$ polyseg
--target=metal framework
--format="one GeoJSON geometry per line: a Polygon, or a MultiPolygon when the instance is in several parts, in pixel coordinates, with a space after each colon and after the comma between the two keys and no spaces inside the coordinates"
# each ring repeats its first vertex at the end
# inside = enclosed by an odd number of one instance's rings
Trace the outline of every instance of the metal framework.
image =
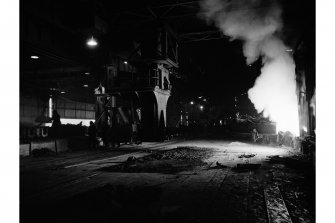
{"type": "MultiPolygon", "coordinates": [[[[118,21],[125,17],[129,20],[129,16],[133,16],[134,22],[137,26],[138,25],[149,22],[160,21],[164,23],[170,34],[171,34],[180,42],[201,41],[219,39],[225,38],[223,34],[216,29],[202,31],[196,24],[195,30],[196,32],[183,33],[181,34],[176,32],[176,31],[172,25],[173,22],[177,22],[178,25],[183,23],[183,21],[191,19],[196,19],[200,9],[198,1],[189,1],[187,2],[180,2],[161,5],[153,6],[149,6],[142,8],[128,10],[112,13],[114,21],[118,21]]],[[[188,22],[193,26],[194,22],[188,22]]]]}
{"type": "Polygon", "coordinates": [[[228,37],[223,34],[223,33],[217,30],[210,30],[208,31],[196,32],[180,34],[179,36],[181,40],[181,41],[185,42],[200,41],[212,40],[226,38],[228,37]]]}

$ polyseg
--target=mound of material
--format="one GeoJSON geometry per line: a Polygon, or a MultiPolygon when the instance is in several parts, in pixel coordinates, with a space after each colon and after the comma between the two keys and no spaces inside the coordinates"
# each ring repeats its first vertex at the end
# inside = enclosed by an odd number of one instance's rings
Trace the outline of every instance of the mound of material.
{"type": "Polygon", "coordinates": [[[205,148],[185,147],[178,147],[178,148],[166,151],[161,151],[155,152],[148,156],[142,157],[141,158],[129,157],[126,162],[121,164],[107,167],[100,168],[99,170],[103,171],[114,172],[145,172],[168,173],[177,173],[182,171],[191,170],[197,167],[206,165],[205,159],[210,158],[211,150],[205,148]]]}
{"type": "Polygon", "coordinates": [[[178,148],[166,151],[161,151],[154,153],[150,156],[146,157],[143,157],[143,159],[148,160],[202,160],[208,158],[210,154],[210,150],[205,148],[189,147],[176,147],[178,148]]]}
{"type": "Polygon", "coordinates": [[[239,158],[250,158],[256,156],[256,154],[243,154],[239,156],[237,157],[239,158]]]}

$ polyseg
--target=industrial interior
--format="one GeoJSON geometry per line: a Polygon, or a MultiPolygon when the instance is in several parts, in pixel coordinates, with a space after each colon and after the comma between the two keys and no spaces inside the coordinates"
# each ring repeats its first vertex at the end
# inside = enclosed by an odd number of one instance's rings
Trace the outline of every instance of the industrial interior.
{"type": "Polygon", "coordinates": [[[315,222],[315,136],[316,123],[315,76],[315,1],[261,0],[250,1],[246,0],[141,0],[137,1],[79,0],[68,1],[44,0],[20,1],[20,222],[249,222],[315,222]]]}

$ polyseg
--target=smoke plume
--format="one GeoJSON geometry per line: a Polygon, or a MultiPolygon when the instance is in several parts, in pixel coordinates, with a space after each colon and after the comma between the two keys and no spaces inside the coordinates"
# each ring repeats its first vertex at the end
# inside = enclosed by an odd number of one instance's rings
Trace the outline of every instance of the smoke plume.
{"type": "Polygon", "coordinates": [[[280,5],[274,0],[202,0],[200,4],[202,11],[200,15],[209,22],[214,22],[217,27],[227,36],[231,37],[232,40],[238,39],[243,41],[243,51],[247,64],[253,63],[260,57],[262,57],[263,66],[261,70],[261,75],[257,78],[253,87],[248,92],[249,97],[257,111],[277,123],[277,131],[290,131],[297,135],[299,131],[298,106],[296,92],[295,69],[295,64],[293,58],[287,50],[288,48],[278,36],[282,28],[281,14],[282,12],[280,5]]]}

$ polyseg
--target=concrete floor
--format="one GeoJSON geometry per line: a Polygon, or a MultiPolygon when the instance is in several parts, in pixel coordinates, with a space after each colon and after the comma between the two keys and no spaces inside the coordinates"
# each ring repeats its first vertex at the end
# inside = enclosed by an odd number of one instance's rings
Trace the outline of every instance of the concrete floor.
{"type": "Polygon", "coordinates": [[[257,145],[235,141],[211,140],[175,140],[162,143],[146,143],[136,146],[123,146],[116,150],[71,152],[61,154],[52,157],[32,158],[20,158],[20,180],[21,222],[131,222],[135,221],[158,222],[315,222],[315,172],[312,164],[288,148],[265,146],[257,145]],[[152,151],[167,150],[186,146],[200,149],[209,148],[211,154],[204,159],[205,165],[198,166],[175,173],[161,173],[158,168],[156,172],[118,172],[102,171],[102,169],[123,163],[131,156],[138,158],[150,155],[152,151]],[[261,164],[260,168],[250,169],[239,169],[235,167],[239,164],[261,164]],[[244,158],[240,155],[253,155],[249,158],[244,158]]]}

